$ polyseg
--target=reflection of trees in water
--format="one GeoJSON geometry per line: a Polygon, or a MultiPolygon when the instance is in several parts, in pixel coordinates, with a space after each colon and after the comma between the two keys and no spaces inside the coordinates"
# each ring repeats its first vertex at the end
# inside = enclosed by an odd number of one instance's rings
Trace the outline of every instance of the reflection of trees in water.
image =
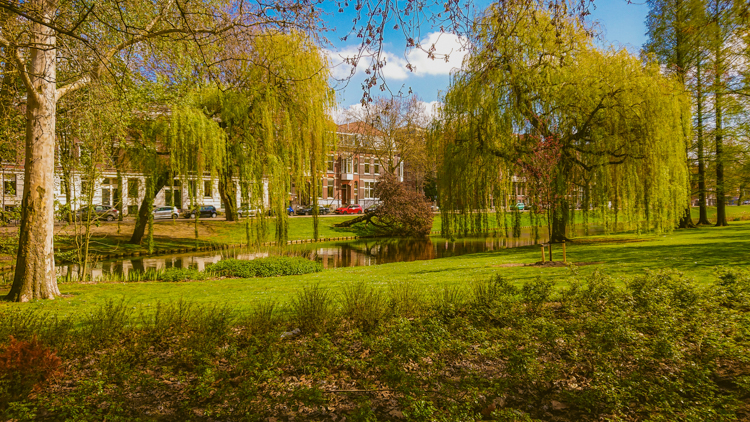
{"type": "MultiPolygon", "coordinates": [[[[439,238],[379,238],[324,244],[317,243],[299,244],[282,247],[247,248],[223,250],[218,253],[198,253],[189,255],[167,256],[146,258],[148,266],[143,258],[127,260],[109,261],[97,263],[93,268],[102,273],[126,273],[130,271],[145,271],[147,266],[151,268],[179,268],[199,266],[197,260],[207,266],[221,259],[233,258],[242,259],[251,259],[272,256],[295,256],[322,262],[325,268],[365,266],[387,263],[432,259],[495,251],[502,249],[532,245],[536,243],[532,229],[524,229],[519,238],[503,237],[499,232],[484,238],[466,238],[453,241],[439,238]]],[[[58,276],[64,276],[77,271],[77,265],[58,266],[58,276]]],[[[603,232],[603,227],[591,227],[590,234],[599,234],[603,232]]],[[[586,228],[580,225],[576,230],[576,236],[583,236],[586,228]]],[[[542,231],[539,241],[544,242],[546,237],[542,231]]]]}

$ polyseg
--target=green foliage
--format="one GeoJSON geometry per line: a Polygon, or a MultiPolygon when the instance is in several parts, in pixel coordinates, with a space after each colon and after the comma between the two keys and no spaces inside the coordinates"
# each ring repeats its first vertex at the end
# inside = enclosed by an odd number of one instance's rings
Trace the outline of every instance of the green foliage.
{"type": "Polygon", "coordinates": [[[492,5],[477,23],[476,51],[454,77],[444,100],[441,123],[434,128],[432,145],[439,158],[439,176],[443,235],[486,232],[490,220],[483,217],[493,198],[496,207],[508,207],[515,202],[518,183],[526,184],[528,206],[537,213],[546,211],[552,237],[559,240],[564,237],[570,210],[578,204],[585,210],[595,210],[607,227],[625,222],[632,228],[661,231],[671,230],[683,211],[688,197],[688,172],[684,157],[690,132],[689,102],[679,82],[664,76],[656,63],[642,60],[623,51],[601,51],[595,48],[577,18],[556,14],[554,7],[541,2],[513,3],[506,5],[492,5]],[[545,156],[544,151],[552,153],[533,173],[526,164],[545,156]]]}
{"type": "Polygon", "coordinates": [[[228,259],[220,261],[209,268],[208,271],[213,274],[221,276],[227,276],[244,278],[259,277],[267,277],[304,274],[323,271],[323,267],[320,263],[303,258],[297,257],[269,257],[250,260],[228,259]]]}
{"type": "Polygon", "coordinates": [[[300,292],[291,301],[292,319],[296,327],[306,333],[325,332],[327,329],[332,328],[335,316],[334,307],[334,300],[330,291],[317,285],[309,285],[302,288],[300,292]]]}
{"type": "Polygon", "coordinates": [[[383,292],[370,286],[365,282],[357,282],[348,285],[342,288],[341,303],[341,312],[343,317],[351,322],[354,326],[363,331],[367,332],[374,329],[383,322],[387,315],[387,304],[385,296],[383,292]]]}

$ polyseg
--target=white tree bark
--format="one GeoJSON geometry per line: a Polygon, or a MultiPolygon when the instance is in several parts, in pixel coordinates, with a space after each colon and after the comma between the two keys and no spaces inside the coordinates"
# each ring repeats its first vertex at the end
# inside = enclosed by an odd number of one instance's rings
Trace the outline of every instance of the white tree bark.
{"type": "MultiPolygon", "coordinates": [[[[56,280],[54,257],[54,165],[56,106],[57,101],[56,84],[56,36],[52,29],[40,23],[31,24],[33,34],[28,75],[27,118],[25,156],[25,179],[22,204],[23,208],[15,276],[13,284],[7,298],[14,301],[26,302],[36,299],[51,299],[60,295],[56,280]]],[[[44,11],[42,15],[44,22],[51,22],[56,5],[56,0],[37,0],[35,6],[44,11]]]]}

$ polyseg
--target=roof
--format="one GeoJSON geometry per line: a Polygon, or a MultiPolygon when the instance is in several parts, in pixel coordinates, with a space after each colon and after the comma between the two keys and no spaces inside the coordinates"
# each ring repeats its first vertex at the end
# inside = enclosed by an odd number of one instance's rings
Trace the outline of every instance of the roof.
{"type": "Polygon", "coordinates": [[[350,134],[368,135],[377,136],[382,136],[381,132],[376,129],[370,125],[364,122],[360,121],[356,121],[343,124],[337,126],[337,133],[350,134]]]}

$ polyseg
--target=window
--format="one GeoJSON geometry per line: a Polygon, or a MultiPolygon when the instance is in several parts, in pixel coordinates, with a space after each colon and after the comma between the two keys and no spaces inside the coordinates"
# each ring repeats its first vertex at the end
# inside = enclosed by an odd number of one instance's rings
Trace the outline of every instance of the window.
{"type": "Polygon", "coordinates": [[[110,185],[110,180],[109,178],[105,178],[103,179],[101,184],[104,185],[110,185]]]}
{"type": "Polygon", "coordinates": [[[128,197],[131,198],[135,198],[137,199],[139,195],[139,184],[140,180],[136,179],[128,179],[128,197]]]}
{"type": "Polygon", "coordinates": [[[374,165],[374,174],[380,174],[380,164],[378,160],[375,160],[374,165]]]}
{"type": "Polygon", "coordinates": [[[334,180],[332,179],[328,179],[327,186],[327,198],[334,198],[334,180]]]}
{"type": "Polygon", "coordinates": [[[107,206],[111,205],[111,192],[110,188],[106,187],[108,188],[102,188],[102,204],[107,206]]]}
{"type": "Polygon", "coordinates": [[[327,167],[328,172],[334,172],[335,170],[335,162],[334,155],[330,154],[332,155],[328,155],[328,169],[327,167]]]}
{"type": "Polygon", "coordinates": [[[353,186],[354,194],[354,202],[355,204],[358,203],[359,191],[358,186],[358,182],[356,181],[354,181],[354,188],[353,186]]]}
{"type": "Polygon", "coordinates": [[[352,158],[347,158],[349,159],[344,159],[342,162],[343,170],[342,168],[342,173],[353,173],[352,164],[352,158]]]}
{"type": "Polygon", "coordinates": [[[3,188],[4,186],[4,195],[11,196],[15,196],[17,195],[17,191],[16,176],[14,175],[12,176],[5,176],[4,183],[3,188]]]}
{"type": "Polygon", "coordinates": [[[212,197],[212,181],[208,180],[209,181],[204,181],[204,187],[203,191],[204,197],[212,197]]]}
{"type": "Polygon", "coordinates": [[[191,198],[195,198],[196,196],[196,189],[197,187],[196,182],[195,180],[191,180],[189,181],[188,182],[188,187],[189,195],[191,198]]]}
{"type": "Polygon", "coordinates": [[[375,183],[377,182],[369,182],[365,181],[364,184],[363,190],[364,190],[363,194],[363,198],[366,199],[374,199],[374,191],[375,183]]]}
{"type": "Polygon", "coordinates": [[[370,174],[370,165],[369,161],[365,161],[364,164],[364,174],[370,174]]]}
{"type": "Polygon", "coordinates": [[[354,158],[353,161],[353,169],[355,174],[359,172],[359,162],[358,158],[354,158]]]}

